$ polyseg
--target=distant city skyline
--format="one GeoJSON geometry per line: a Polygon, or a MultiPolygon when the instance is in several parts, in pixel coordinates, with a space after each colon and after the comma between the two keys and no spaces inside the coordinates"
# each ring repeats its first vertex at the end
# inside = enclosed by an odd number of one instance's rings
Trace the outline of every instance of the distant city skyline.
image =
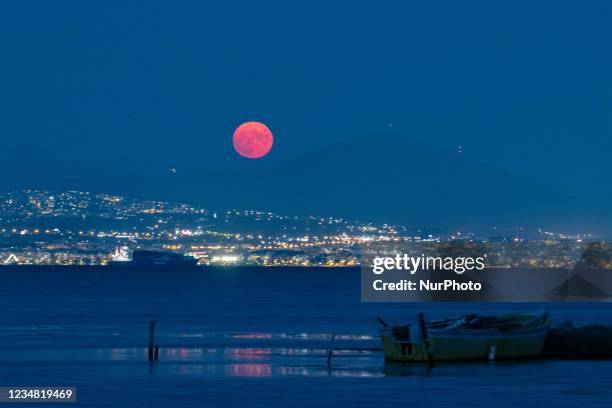
{"type": "Polygon", "coordinates": [[[285,215],[257,209],[209,209],[190,204],[137,200],[121,196],[74,191],[31,191],[0,193],[0,265],[106,265],[113,262],[115,266],[130,259],[132,251],[138,250],[175,252],[197,260],[204,265],[231,264],[275,266],[358,266],[366,247],[372,245],[409,245],[420,251],[420,246],[467,242],[498,246],[496,262],[512,265],[551,266],[573,265],[579,257],[584,245],[607,238],[586,233],[575,235],[543,230],[533,231],[516,231],[512,234],[494,230],[491,235],[462,230],[416,229],[401,225],[383,224],[334,217],[285,215]]]}

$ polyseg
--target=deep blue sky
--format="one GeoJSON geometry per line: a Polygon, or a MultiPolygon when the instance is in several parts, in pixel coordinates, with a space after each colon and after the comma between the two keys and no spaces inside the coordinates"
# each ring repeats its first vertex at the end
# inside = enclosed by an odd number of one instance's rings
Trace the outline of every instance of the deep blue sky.
{"type": "Polygon", "coordinates": [[[262,120],[275,132],[276,144],[268,160],[282,159],[340,140],[392,128],[416,139],[454,151],[461,144],[464,154],[550,185],[576,190],[599,190],[610,198],[612,129],[612,1],[515,1],[447,2],[425,1],[304,1],[144,2],[25,1],[2,4],[0,12],[0,168],[6,188],[20,188],[57,175],[54,186],[62,185],[62,174],[88,171],[87,166],[144,167],[158,170],[192,168],[194,164],[217,166],[240,165],[240,159],[231,151],[231,132],[243,120],[262,120]]]}

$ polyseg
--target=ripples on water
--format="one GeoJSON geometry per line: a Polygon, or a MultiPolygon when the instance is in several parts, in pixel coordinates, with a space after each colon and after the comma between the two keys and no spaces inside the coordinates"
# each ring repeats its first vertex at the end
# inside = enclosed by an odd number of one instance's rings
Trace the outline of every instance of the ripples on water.
{"type": "MultiPolygon", "coordinates": [[[[323,375],[348,376],[381,376],[380,365],[382,357],[379,349],[377,336],[364,334],[298,333],[241,333],[219,334],[211,333],[161,332],[157,339],[162,345],[160,351],[160,370],[188,375],[255,376],[300,376],[323,375]],[[332,353],[331,367],[326,366],[330,349],[332,353]],[[179,346],[179,344],[190,344],[190,346],[179,346]]],[[[80,328],[55,326],[51,327],[11,328],[5,328],[2,333],[5,340],[12,338],[14,347],[0,351],[0,360],[11,362],[25,361],[66,362],[105,361],[143,363],[147,358],[147,350],[142,347],[112,347],[106,348],[78,347],[78,341],[69,335],[80,328]],[[33,348],[19,347],[19,339],[33,337],[38,346],[33,348]]],[[[117,332],[111,334],[112,341],[121,342],[123,336],[127,342],[131,336],[117,332]]]]}
{"type": "Polygon", "coordinates": [[[75,384],[79,389],[80,400],[92,406],[111,406],[122,400],[121,406],[177,405],[176,398],[185,397],[179,405],[208,406],[292,406],[339,405],[364,406],[391,405],[456,406],[457,401],[476,407],[489,407],[494,400],[498,406],[610,406],[612,400],[608,379],[612,370],[611,362],[526,362],[420,365],[384,364],[377,334],[377,315],[392,323],[412,321],[421,310],[431,319],[472,312],[491,313],[548,308],[556,324],[568,318],[579,324],[612,322],[612,304],[448,304],[361,304],[359,271],[320,269],[223,269],[193,272],[135,273],[93,269],[0,270],[0,385],[75,384]],[[160,362],[151,364],[146,361],[147,328],[149,319],[157,320],[157,342],[160,346],[160,362]],[[327,366],[328,350],[332,349],[331,366],[327,366]]]}

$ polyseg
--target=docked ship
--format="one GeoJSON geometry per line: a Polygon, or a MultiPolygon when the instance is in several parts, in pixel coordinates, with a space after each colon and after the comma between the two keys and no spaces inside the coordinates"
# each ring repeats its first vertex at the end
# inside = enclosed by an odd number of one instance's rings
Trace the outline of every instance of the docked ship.
{"type": "Polygon", "coordinates": [[[166,251],[144,250],[136,250],[130,251],[125,247],[116,249],[108,263],[111,266],[138,268],[192,268],[197,266],[198,260],[192,257],[173,252],[166,251]]]}

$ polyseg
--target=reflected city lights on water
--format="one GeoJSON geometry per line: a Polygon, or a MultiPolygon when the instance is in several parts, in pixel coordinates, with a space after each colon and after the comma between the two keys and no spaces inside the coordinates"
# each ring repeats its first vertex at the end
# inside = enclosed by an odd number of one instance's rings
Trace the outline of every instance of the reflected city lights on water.
{"type": "Polygon", "coordinates": [[[112,361],[121,361],[138,360],[146,358],[146,350],[139,348],[114,348],[110,349],[97,349],[97,356],[103,359],[107,358],[112,361]]]}
{"type": "Polygon", "coordinates": [[[246,363],[242,364],[209,365],[205,364],[183,364],[173,365],[160,369],[165,372],[170,372],[183,375],[199,375],[235,377],[265,377],[282,376],[325,377],[330,376],[334,377],[359,378],[373,378],[386,376],[381,369],[376,367],[368,368],[361,367],[353,369],[345,367],[339,368],[328,367],[323,365],[317,367],[309,366],[276,366],[266,363],[246,363]]]}
{"type": "Polygon", "coordinates": [[[400,376],[411,375],[410,369],[403,367],[384,367],[380,352],[346,349],[334,349],[330,365],[327,365],[328,349],[253,347],[221,347],[213,348],[191,347],[161,347],[159,361],[153,365],[147,361],[147,348],[128,348],[88,349],[56,351],[40,351],[36,353],[28,353],[29,358],[49,361],[55,359],[82,361],[109,361],[141,365],[148,368],[153,375],[162,375],[168,373],[188,376],[197,375],[223,377],[309,376],[360,377],[400,376]]]}
{"type": "Polygon", "coordinates": [[[372,370],[358,369],[353,370],[346,368],[335,369],[331,367],[320,368],[316,367],[279,367],[278,375],[289,376],[301,376],[318,377],[322,376],[345,377],[357,377],[361,378],[370,377],[383,377],[384,375],[379,369],[373,368],[372,370]]]}
{"type": "Polygon", "coordinates": [[[172,360],[173,359],[192,359],[201,358],[208,351],[201,348],[193,348],[182,347],[178,348],[169,348],[163,349],[163,356],[168,359],[172,360]]]}
{"type": "Polygon", "coordinates": [[[272,375],[272,366],[269,364],[233,364],[225,367],[225,373],[227,376],[238,377],[267,377],[272,375]]]}
{"type": "Polygon", "coordinates": [[[376,337],[372,335],[358,334],[328,333],[301,333],[293,334],[281,333],[278,337],[285,339],[296,339],[319,340],[329,340],[333,339],[338,341],[347,340],[372,340],[376,337]]]}
{"type": "MultiPolygon", "coordinates": [[[[376,350],[370,349],[331,347],[315,347],[311,348],[301,347],[218,347],[211,348],[194,347],[160,347],[160,360],[173,361],[193,360],[194,362],[207,360],[220,361],[229,359],[234,361],[251,360],[262,360],[279,361],[290,359],[300,361],[326,359],[329,349],[333,349],[333,354],[336,359],[368,359],[380,353],[376,350]]],[[[97,360],[126,361],[141,361],[147,358],[147,348],[113,348],[109,349],[94,349],[95,358],[86,350],[80,350],[78,354],[74,352],[66,353],[86,359],[88,354],[97,360]]]]}
{"type": "Polygon", "coordinates": [[[230,348],[226,350],[226,354],[230,355],[232,358],[249,360],[254,359],[267,359],[272,353],[271,349],[267,348],[230,348]]]}
{"type": "MultiPolygon", "coordinates": [[[[167,373],[188,376],[239,377],[305,376],[362,377],[378,377],[386,375],[405,375],[405,370],[397,374],[393,370],[385,372],[381,352],[376,347],[376,336],[359,334],[303,333],[265,333],[261,332],[239,333],[214,333],[177,331],[158,340],[160,344],[159,363],[148,365],[152,375],[163,375],[167,373]],[[163,346],[171,342],[184,345],[180,346],[163,346]],[[330,365],[327,360],[331,350],[332,351],[330,365]],[[190,338],[198,340],[186,340],[190,338]]],[[[78,358],[130,362],[138,364],[148,362],[146,347],[134,348],[116,348],[81,350],[78,358]]],[[[77,355],[71,352],[72,358],[77,355]]]]}
{"type": "Polygon", "coordinates": [[[229,335],[233,338],[240,339],[269,339],[273,337],[273,335],[269,333],[240,333],[238,334],[233,334],[229,335]]]}
{"type": "Polygon", "coordinates": [[[177,336],[177,337],[182,338],[200,338],[204,337],[204,334],[202,333],[179,333],[177,336]]]}
{"type": "Polygon", "coordinates": [[[378,336],[370,334],[331,333],[277,333],[255,332],[233,333],[195,332],[188,332],[183,331],[179,332],[174,332],[165,333],[165,337],[169,339],[177,338],[178,339],[203,339],[203,341],[215,341],[219,339],[250,340],[294,340],[329,341],[333,340],[336,341],[369,341],[376,340],[378,336]]]}
{"type": "Polygon", "coordinates": [[[178,373],[185,375],[201,375],[205,373],[210,374],[208,375],[213,375],[217,374],[217,366],[205,366],[201,364],[182,364],[178,366],[178,373]]]}

